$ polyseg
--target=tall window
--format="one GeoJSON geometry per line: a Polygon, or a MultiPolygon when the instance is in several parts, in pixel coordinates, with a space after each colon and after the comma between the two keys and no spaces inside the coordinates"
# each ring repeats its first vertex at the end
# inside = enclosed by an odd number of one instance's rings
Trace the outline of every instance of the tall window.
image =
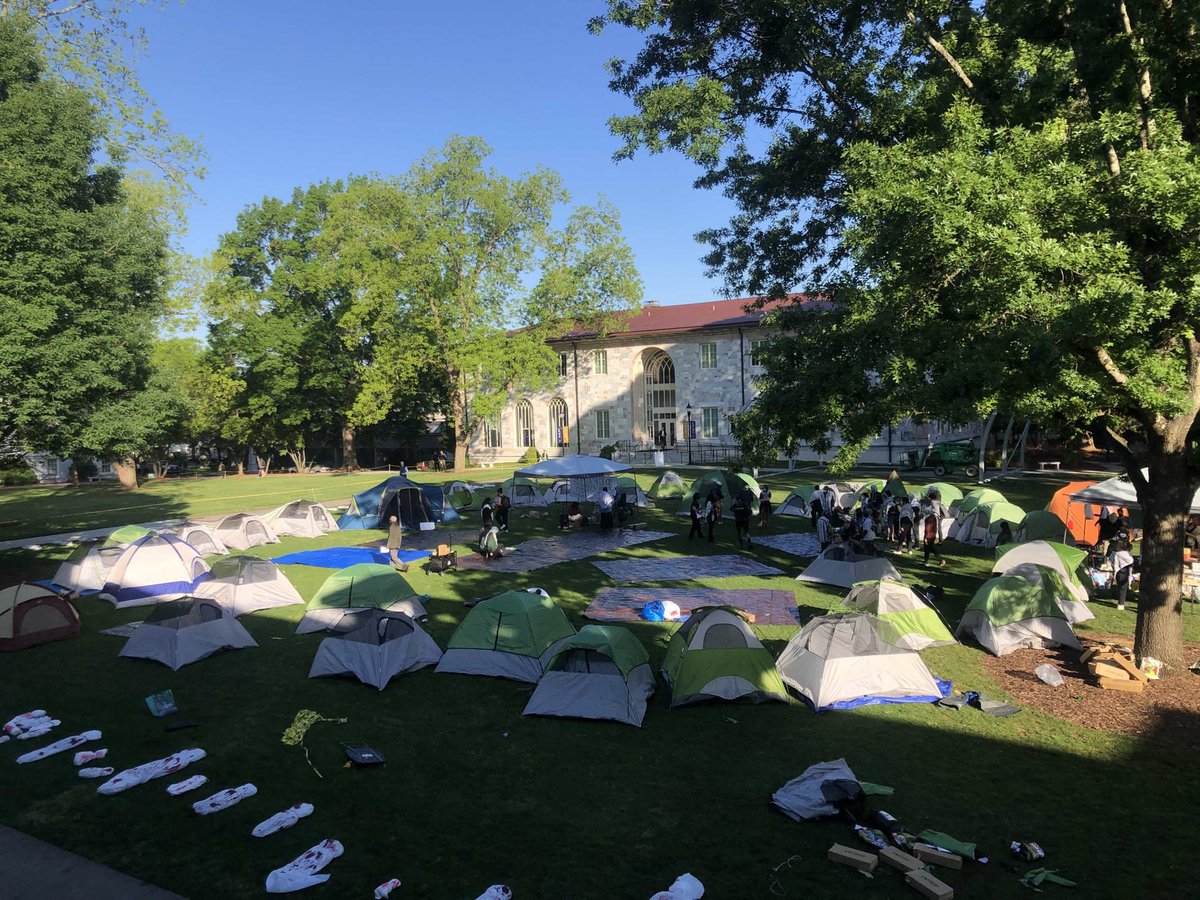
{"type": "Polygon", "coordinates": [[[607,350],[594,350],[592,353],[592,374],[597,375],[608,375],[608,367],[607,350]]]}
{"type": "Polygon", "coordinates": [[[764,355],[767,340],[750,340],[750,356],[752,364],[760,366],[764,365],[764,355]]]}
{"type": "Polygon", "coordinates": [[[568,353],[559,353],[559,374],[563,377],[567,376],[568,372],[568,353]]]}
{"type": "Polygon", "coordinates": [[[522,400],[516,406],[515,411],[516,433],[516,443],[518,447],[530,447],[534,446],[533,412],[531,403],[527,400],[522,400]]]}
{"type": "Polygon", "coordinates": [[[713,407],[702,407],[701,438],[717,438],[719,435],[719,408],[713,407]]]}
{"type": "Polygon", "coordinates": [[[550,443],[555,446],[562,447],[568,445],[568,412],[566,402],[561,398],[554,398],[549,405],[550,443]]]}
{"type": "Polygon", "coordinates": [[[485,421],[484,426],[484,437],[485,447],[492,449],[497,449],[501,447],[501,440],[498,420],[494,419],[485,421]]]}
{"type": "Polygon", "coordinates": [[[717,347],[716,343],[704,343],[700,345],[700,369],[715,369],[717,366],[717,347]]]}
{"type": "Polygon", "coordinates": [[[644,378],[646,395],[646,427],[652,441],[657,445],[669,447],[674,446],[676,423],[678,415],[676,407],[675,368],[669,355],[662,351],[654,351],[645,362],[644,378]]]}
{"type": "Polygon", "coordinates": [[[609,411],[605,410],[596,410],[595,417],[596,439],[606,440],[611,438],[610,415],[609,411]]]}

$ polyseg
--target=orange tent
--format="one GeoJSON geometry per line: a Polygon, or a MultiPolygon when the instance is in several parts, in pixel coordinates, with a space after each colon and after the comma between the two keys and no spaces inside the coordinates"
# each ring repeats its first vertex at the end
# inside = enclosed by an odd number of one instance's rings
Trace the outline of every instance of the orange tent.
{"type": "Polygon", "coordinates": [[[1094,546],[1099,539],[1099,518],[1085,519],[1084,514],[1086,503],[1071,503],[1070,496],[1098,483],[1094,481],[1076,481],[1068,484],[1056,492],[1045,509],[1054,513],[1066,523],[1068,529],[1078,544],[1088,547],[1094,546]]]}

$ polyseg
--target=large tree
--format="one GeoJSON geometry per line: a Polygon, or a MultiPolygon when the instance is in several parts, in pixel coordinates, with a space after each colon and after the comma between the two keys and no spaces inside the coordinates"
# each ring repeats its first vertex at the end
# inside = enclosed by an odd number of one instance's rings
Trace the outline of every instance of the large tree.
{"type": "Polygon", "coordinates": [[[127,201],[118,164],[96,165],[95,156],[105,128],[83,92],[48,77],[28,20],[16,16],[0,17],[0,316],[5,336],[0,343],[0,442],[67,455],[80,446],[80,433],[99,411],[140,389],[146,380],[156,320],[164,305],[163,279],[166,242],[162,231],[145,209],[127,201]]]}
{"type": "Polygon", "coordinates": [[[721,187],[740,205],[730,225],[707,232],[710,265],[738,291],[779,294],[796,285],[822,297],[780,315],[785,334],[771,345],[760,402],[738,425],[747,442],[821,440],[834,422],[847,443],[836,463],[846,465],[868,438],[903,416],[962,420],[996,408],[1082,427],[1098,417],[1121,454],[1142,505],[1145,531],[1136,649],[1183,671],[1180,587],[1184,519],[1198,481],[1189,452],[1200,401],[1200,44],[1200,6],[1184,0],[1011,0],[906,2],[611,0],[607,20],[646,31],[645,49],[630,64],[613,63],[613,87],[633,98],[636,112],[612,123],[626,142],[623,152],[680,148],[706,167],[701,184],[721,187]]]}
{"type": "Polygon", "coordinates": [[[510,391],[548,385],[555,376],[557,359],[546,341],[570,325],[599,324],[636,304],[642,289],[615,210],[606,203],[570,210],[561,228],[552,221],[570,199],[558,175],[543,169],[514,179],[485,166],[491,149],[480,139],[456,137],[398,178],[355,178],[334,205],[329,231],[348,280],[354,285],[349,337],[372,335],[376,343],[376,365],[364,373],[363,395],[383,411],[399,387],[431,378],[448,393],[446,412],[455,429],[455,468],[464,468],[469,440],[481,421],[498,415],[510,391]]]}

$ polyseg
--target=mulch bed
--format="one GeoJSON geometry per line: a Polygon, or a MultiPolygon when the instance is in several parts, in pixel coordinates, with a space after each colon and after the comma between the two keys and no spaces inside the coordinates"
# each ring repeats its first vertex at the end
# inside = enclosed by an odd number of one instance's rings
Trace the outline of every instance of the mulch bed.
{"type": "MultiPolygon", "coordinates": [[[[984,667],[1016,705],[1035,708],[1075,724],[1115,733],[1121,733],[1178,746],[1194,748],[1200,745],[1200,677],[1191,673],[1150,682],[1141,694],[1105,690],[1096,685],[1074,649],[1018,650],[1004,657],[984,656],[984,667]],[[1057,666],[1064,679],[1064,686],[1054,688],[1040,681],[1034,673],[1038,666],[1047,662],[1057,666]]],[[[1117,635],[1094,635],[1094,641],[1080,636],[1085,650],[1102,640],[1129,647],[1129,638],[1117,635]]],[[[1185,660],[1200,660],[1200,644],[1185,641],[1185,660]]]]}

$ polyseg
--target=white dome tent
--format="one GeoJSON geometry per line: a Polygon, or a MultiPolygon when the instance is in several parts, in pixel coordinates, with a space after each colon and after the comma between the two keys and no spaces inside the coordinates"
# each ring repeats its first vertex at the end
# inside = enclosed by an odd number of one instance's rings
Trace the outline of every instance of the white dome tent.
{"type": "Polygon", "coordinates": [[[134,542],[122,552],[110,571],[100,597],[109,600],[118,608],[148,605],[191,595],[199,583],[208,577],[210,568],[194,547],[173,535],[151,534],[134,542]]]}
{"type": "Polygon", "coordinates": [[[403,613],[372,609],[353,618],[351,630],[325,638],[319,646],[310,669],[309,678],[343,675],[352,675],[363,683],[383,690],[391,679],[397,675],[436,664],[443,657],[440,648],[415,620],[403,613]]]}
{"type": "Polygon", "coordinates": [[[215,530],[216,535],[227,547],[242,550],[257,546],[278,543],[278,538],[273,529],[259,516],[243,513],[227,516],[218,523],[215,530]]]}
{"type": "Polygon", "coordinates": [[[300,499],[286,504],[266,515],[263,519],[277,535],[287,535],[300,537],[313,538],[339,530],[338,526],[326,507],[317,501],[300,499]]]}
{"type": "Polygon", "coordinates": [[[214,599],[237,617],[260,610],[295,604],[304,604],[304,600],[279,567],[272,561],[249,556],[233,555],[213,562],[210,578],[198,585],[195,592],[197,596],[214,599]]]}
{"type": "Polygon", "coordinates": [[[119,656],[148,659],[159,662],[175,670],[225,649],[238,649],[258,646],[254,639],[230,612],[211,599],[201,598],[187,598],[160,604],[145,621],[138,625],[120,652],[119,656]]]}
{"type": "Polygon", "coordinates": [[[176,532],[176,536],[193,546],[203,556],[223,555],[230,551],[207,524],[188,522],[180,526],[176,532]]]}

